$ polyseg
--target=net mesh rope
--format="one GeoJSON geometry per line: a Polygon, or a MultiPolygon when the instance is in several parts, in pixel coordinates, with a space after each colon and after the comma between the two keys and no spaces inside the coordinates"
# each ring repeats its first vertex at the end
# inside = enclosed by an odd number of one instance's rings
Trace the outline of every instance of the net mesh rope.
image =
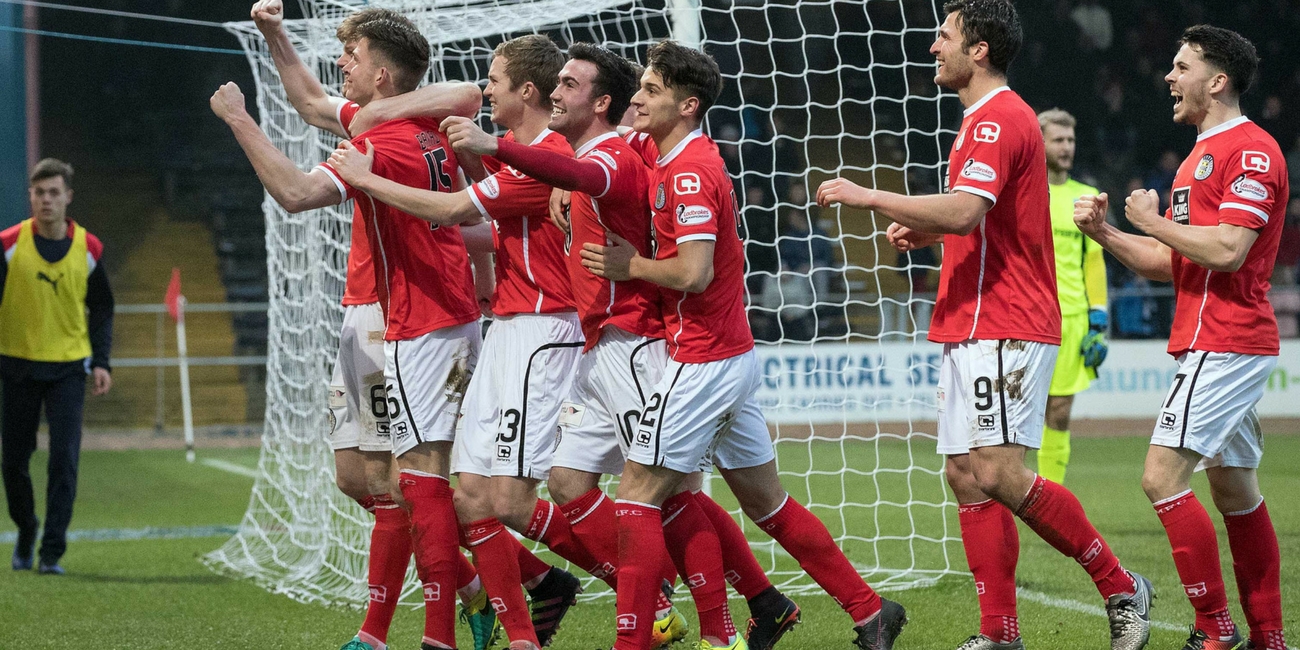
{"type": "MultiPolygon", "coordinates": [[[[934,263],[896,258],[881,239],[887,222],[867,214],[815,209],[808,197],[824,179],[842,174],[863,184],[902,191],[937,191],[943,156],[961,110],[955,98],[939,96],[930,80],[933,62],[925,53],[940,19],[933,6],[896,2],[704,3],[524,1],[420,2],[373,2],[411,16],[434,47],[429,80],[485,80],[492,50],[500,41],[529,32],[547,33],[560,45],[589,40],[641,61],[647,44],[669,36],[702,45],[723,68],[725,90],[704,128],[721,144],[741,202],[750,317],[767,357],[765,382],[776,389],[764,408],[777,412],[778,466],[787,489],[821,518],[864,576],[878,587],[911,588],[959,571],[954,506],[943,485],[942,462],[922,421],[934,417],[934,388],[917,378],[937,376],[936,361],[922,348],[931,296],[923,285],[934,263]],[[843,385],[858,386],[813,403],[787,398],[787,386],[843,385]],[[871,365],[887,356],[886,349],[908,351],[905,369],[891,377],[871,365]],[[905,414],[904,421],[852,418],[836,413],[882,409],[905,414]],[[821,351],[852,345],[849,363],[817,360],[821,351]],[[815,361],[781,364],[783,350],[815,361]],[[878,381],[892,384],[888,394],[866,389],[878,381]]],[[[365,603],[367,550],[372,517],[335,488],[326,395],[338,344],[352,205],[288,214],[268,196],[264,201],[270,300],[266,420],[257,480],[238,534],[203,559],[214,570],[246,578],[298,600],[357,606],[365,603]]],[[[252,64],[260,123],[273,142],[304,170],[327,158],[338,137],[304,124],[288,101],[262,37],[251,23],[231,23],[252,64]]],[[[303,19],[285,22],[301,58],[336,95],[341,84],[335,26],[361,2],[302,0],[303,19]]],[[[739,516],[760,561],[787,594],[820,591],[792,560],[751,522],[739,516]]],[[[716,498],[740,515],[719,479],[709,481],[716,498]]],[[[588,598],[610,595],[605,586],[584,575],[588,598]]],[[[402,599],[420,602],[413,568],[402,599]]]]}

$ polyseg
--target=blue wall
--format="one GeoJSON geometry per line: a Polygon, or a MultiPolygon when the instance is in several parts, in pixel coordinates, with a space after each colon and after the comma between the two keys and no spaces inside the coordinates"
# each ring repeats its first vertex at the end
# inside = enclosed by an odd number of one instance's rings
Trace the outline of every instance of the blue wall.
{"type": "MultiPolygon", "coordinates": [[[[0,157],[0,228],[7,227],[27,217],[29,210],[27,195],[25,89],[24,34],[0,30],[0,142],[4,152],[0,157]]],[[[22,27],[22,5],[0,3],[0,26],[22,27]]]]}

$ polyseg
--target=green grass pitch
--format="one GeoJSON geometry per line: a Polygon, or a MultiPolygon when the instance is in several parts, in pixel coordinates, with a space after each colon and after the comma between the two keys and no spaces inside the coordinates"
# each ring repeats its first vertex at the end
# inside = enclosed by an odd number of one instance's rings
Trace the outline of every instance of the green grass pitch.
{"type": "MultiPolygon", "coordinates": [[[[361,611],[301,604],[243,582],[212,574],[198,559],[225,541],[221,536],[123,541],[73,541],[63,563],[69,574],[61,578],[0,570],[0,648],[336,648],[356,632],[361,611]]],[[[84,452],[74,530],[237,526],[247,504],[252,479],[199,464],[187,465],[179,452],[167,451],[84,452]]],[[[1153,617],[1167,626],[1190,623],[1193,613],[1182,594],[1162,528],[1138,487],[1145,444],[1144,438],[1077,439],[1067,482],[1126,565],[1151,577],[1160,596],[1153,617]]],[[[1105,620],[1076,606],[1098,607],[1101,601],[1084,573],[1023,527],[1020,572],[1022,629],[1029,649],[1098,650],[1109,647],[1105,620]]],[[[1297,606],[1300,600],[1300,485],[1294,469],[1300,462],[1300,435],[1271,435],[1260,477],[1281,542],[1285,622],[1294,644],[1300,629],[1297,606]]],[[[950,650],[976,630],[978,612],[970,578],[950,575],[931,587],[886,592],[908,608],[911,621],[896,647],[902,650],[950,650]]],[[[909,482],[895,476],[882,480],[817,475],[788,483],[794,496],[825,504],[848,496],[851,501],[893,500],[936,497],[941,479],[914,474],[909,482]]],[[[843,453],[857,467],[906,467],[906,448],[900,444],[853,443],[783,444],[782,461],[785,469],[804,470],[837,466],[843,453]]],[[[805,621],[777,647],[790,649],[849,648],[850,622],[828,596],[799,595],[805,621]]],[[[558,650],[606,648],[612,643],[612,601],[583,602],[571,612],[553,646],[558,650]]],[[[854,532],[894,534],[911,528],[901,508],[845,509],[844,516],[854,532]]],[[[423,612],[401,609],[388,639],[393,648],[417,648],[423,612]]],[[[212,450],[200,455],[253,468],[257,450],[212,450]]],[[[1150,648],[1180,648],[1187,632],[1156,628],[1150,648]]],[[[1234,616],[1241,623],[1226,541],[1220,529],[1220,544],[1234,616]]],[[[915,545],[919,564],[939,561],[943,551],[937,543],[915,545]]],[[[853,560],[870,564],[875,555],[865,543],[845,544],[853,560]]],[[[902,559],[901,544],[880,546],[885,562],[902,559]]],[[[38,494],[44,490],[43,453],[33,460],[38,494]]],[[[930,446],[912,445],[919,461],[934,468],[930,446]]],[[[931,529],[945,522],[937,512],[930,521],[913,509],[919,525],[931,529]]],[[[948,543],[952,564],[965,569],[959,543],[948,543]]],[[[839,531],[840,517],[820,507],[833,534],[839,531]]],[[[733,611],[739,624],[747,617],[744,603],[733,599],[733,611]]],[[[1193,484],[1209,503],[1203,476],[1193,484]]],[[[724,488],[714,495],[725,505],[733,504],[724,488]]],[[[0,535],[14,531],[7,518],[0,526],[0,535]]],[[[693,620],[686,596],[677,599],[693,620]]],[[[947,523],[955,536],[955,518],[950,512],[947,523]]],[[[791,568],[789,559],[778,559],[778,568],[791,568]]],[[[471,647],[464,628],[460,647],[471,647]]]]}

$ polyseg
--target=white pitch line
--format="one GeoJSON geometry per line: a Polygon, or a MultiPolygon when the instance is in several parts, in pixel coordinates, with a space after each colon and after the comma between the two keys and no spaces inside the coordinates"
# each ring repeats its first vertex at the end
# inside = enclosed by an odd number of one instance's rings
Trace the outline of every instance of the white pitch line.
{"type": "Polygon", "coordinates": [[[256,469],[250,468],[246,466],[218,459],[205,458],[198,461],[202,464],[220,470],[252,478],[257,478],[258,474],[256,469]]]}
{"type": "MultiPolygon", "coordinates": [[[[72,530],[67,533],[67,540],[72,541],[133,541],[149,539],[186,539],[229,536],[238,533],[238,526],[192,526],[190,527],[158,528],[153,527],[134,529],[90,529],[72,530]]],[[[18,533],[12,532],[0,533],[0,544],[16,543],[18,533]]]]}
{"type": "MultiPolygon", "coordinates": [[[[1103,618],[1108,617],[1103,607],[1074,600],[1052,596],[1047,594],[1021,587],[1017,587],[1017,597],[1026,600],[1053,607],[1092,615],[1103,618]]],[[[1162,621],[1152,620],[1150,626],[1161,629],[1179,632],[1186,632],[1188,628],[1186,625],[1178,625],[1162,621]]]]}

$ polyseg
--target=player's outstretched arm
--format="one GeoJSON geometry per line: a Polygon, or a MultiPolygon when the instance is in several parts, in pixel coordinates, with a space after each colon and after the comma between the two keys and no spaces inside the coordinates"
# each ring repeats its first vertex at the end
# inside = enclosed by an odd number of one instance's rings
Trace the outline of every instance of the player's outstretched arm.
{"type": "Polygon", "coordinates": [[[410,92],[373,101],[361,108],[353,119],[351,126],[353,132],[359,134],[383,122],[395,119],[425,117],[440,120],[451,116],[474,117],[482,106],[482,95],[478,85],[467,82],[439,82],[427,85],[410,92]]]}
{"type": "Polygon", "coordinates": [[[337,117],[335,100],[328,95],[317,78],[303,63],[292,45],[287,32],[283,27],[283,0],[260,0],[253,5],[250,14],[256,26],[263,35],[289,100],[300,117],[309,124],[343,137],[349,137],[337,117]]]}
{"type": "Polygon", "coordinates": [[[600,198],[608,189],[608,175],[602,166],[593,160],[582,160],[495,137],[487,133],[474,121],[461,117],[450,117],[442,122],[441,127],[453,149],[459,154],[470,154],[480,156],[492,156],[502,162],[543,183],[562,190],[582,192],[600,198]]]}
{"type": "Polygon", "coordinates": [[[954,191],[946,194],[911,196],[862,187],[842,177],[823,182],[817,193],[817,204],[825,208],[837,204],[879,212],[902,226],[918,232],[936,235],[951,234],[966,235],[975,230],[993,204],[989,199],[963,191],[954,191]]]}
{"type": "Polygon", "coordinates": [[[714,274],[713,264],[715,243],[712,239],[679,242],[676,256],[657,260],[641,256],[632,244],[610,230],[606,235],[612,240],[612,245],[604,246],[587,243],[581,252],[582,264],[595,275],[617,281],[632,279],[641,279],[657,285],[688,293],[699,293],[704,291],[712,281],[714,274]]]}
{"type": "Polygon", "coordinates": [[[244,96],[236,84],[229,82],[219,88],[209,101],[214,113],[228,124],[269,194],[287,211],[294,213],[340,203],[344,199],[335,183],[323,173],[304,173],[270,141],[246,110],[244,96]]]}
{"type": "Polygon", "coordinates": [[[1172,277],[1171,251],[1167,246],[1150,237],[1125,233],[1107,221],[1108,207],[1108,195],[1103,193],[1099,195],[1084,195],[1075,201],[1073,215],[1076,226],[1086,235],[1100,244],[1124,265],[1145,278],[1157,281],[1169,281],[1172,277]]]}
{"type": "Polygon", "coordinates": [[[405,186],[375,174],[372,170],[374,159],[374,149],[367,138],[365,154],[347,141],[342,141],[329,160],[330,165],[341,178],[353,187],[364,192],[379,201],[408,214],[439,225],[454,225],[473,220],[481,216],[465,189],[454,193],[431,191],[405,186]]]}
{"type": "Polygon", "coordinates": [[[1190,261],[1211,271],[1229,273],[1237,271],[1244,262],[1251,247],[1258,237],[1258,232],[1250,228],[1224,223],[1213,226],[1196,226],[1177,223],[1160,215],[1158,211],[1158,194],[1153,190],[1136,190],[1125,201],[1125,215],[1133,225],[1164,245],[1177,251],[1190,261]]]}

